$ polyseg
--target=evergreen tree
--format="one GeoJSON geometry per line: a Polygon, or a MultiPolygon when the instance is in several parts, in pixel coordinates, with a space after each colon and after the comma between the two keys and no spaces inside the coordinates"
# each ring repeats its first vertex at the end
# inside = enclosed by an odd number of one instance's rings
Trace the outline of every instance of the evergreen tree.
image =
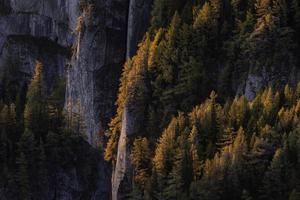
{"type": "Polygon", "coordinates": [[[192,162],[193,176],[193,180],[196,181],[199,179],[200,179],[202,173],[203,163],[201,159],[200,158],[199,153],[200,149],[199,145],[200,145],[198,137],[199,137],[198,132],[196,126],[193,126],[189,136],[190,147],[190,151],[192,162]]]}
{"type": "Polygon", "coordinates": [[[171,21],[172,17],[177,10],[181,9],[185,2],[183,2],[179,0],[172,1],[168,0],[154,0],[153,4],[151,24],[151,29],[155,30],[156,29],[162,27],[166,27],[169,23],[171,21]]]}
{"type": "Polygon", "coordinates": [[[149,143],[147,139],[145,138],[138,138],[134,140],[131,156],[131,162],[133,166],[134,176],[134,181],[136,185],[138,185],[139,188],[144,189],[150,174],[151,165],[151,153],[149,147],[149,143]]]}
{"type": "Polygon", "coordinates": [[[280,199],[297,198],[297,172],[299,165],[297,129],[300,117],[299,88],[293,89],[298,75],[297,64],[299,60],[297,56],[299,42],[295,37],[299,31],[298,22],[299,1],[273,0],[231,0],[183,1],[155,0],[152,14],[151,27],[140,45],[137,54],[125,64],[117,104],[117,114],[110,123],[109,138],[105,154],[106,160],[111,160],[114,166],[124,109],[129,108],[137,122],[130,142],[132,146],[131,159],[133,167],[133,187],[129,196],[134,199],[234,199],[280,199]],[[256,97],[248,94],[248,87],[255,87],[256,97]],[[208,99],[204,99],[212,89],[218,89],[219,99],[213,91],[208,99]],[[187,116],[180,114],[174,117],[179,110],[185,112],[192,110],[187,116]],[[260,86],[271,86],[259,92],[257,92],[260,86]],[[154,149],[154,157],[151,158],[151,149],[154,149]],[[281,89],[288,82],[293,84],[281,89]],[[239,94],[247,93],[247,98],[239,94]],[[188,14],[186,10],[193,11],[188,14]],[[199,102],[203,103],[195,107],[199,102]]]}
{"type": "Polygon", "coordinates": [[[275,154],[272,161],[271,165],[265,176],[264,181],[264,186],[262,199],[272,199],[276,200],[277,199],[288,199],[287,187],[286,183],[289,178],[288,178],[286,173],[288,172],[287,170],[288,164],[287,166],[286,160],[283,149],[278,149],[275,154]]]}
{"type": "Polygon", "coordinates": [[[45,96],[45,88],[42,75],[43,67],[42,63],[38,62],[37,61],[35,68],[35,70],[34,75],[28,88],[27,96],[27,100],[24,113],[25,124],[25,128],[31,130],[35,135],[36,139],[44,138],[46,136],[48,128],[48,117],[47,106],[45,96]]]}

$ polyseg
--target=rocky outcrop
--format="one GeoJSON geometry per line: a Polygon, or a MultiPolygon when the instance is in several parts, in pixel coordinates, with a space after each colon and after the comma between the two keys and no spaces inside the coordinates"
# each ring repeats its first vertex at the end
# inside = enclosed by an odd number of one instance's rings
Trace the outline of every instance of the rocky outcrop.
{"type": "Polygon", "coordinates": [[[117,200],[118,198],[119,191],[122,180],[124,180],[125,174],[128,168],[129,163],[130,165],[129,158],[129,154],[130,154],[126,140],[127,140],[128,126],[128,120],[130,120],[128,117],[128,113],[126,108],[125,108],[122,120],[122,128],[121,133],[118,144],[118,151],[116,165],[112,175],[112,200],[117,200]]]}
{"type": "Polygon", "coordinates": [[[95,146],[101,141],[101,137],[115,111],[115,102],[119,84],[119,80],[122,68],[126,58],[131,56],[135,53],[138,41],[141,39],[148,25],[151,0],[135,0],[131,1],[125,0],[116,0],[106,1],[102,0],[89,3],[83,10],[79,19],[78,24],[79,28],[77,34],[76,43],[74,47],[75,51],[73,57],[71,66],[68,72],[67,98],[66,105],[71,115],[75,113],[79,114],[84,122],[83,122],[89,143],[95,146]]]}
{"type": "Polygon", "coordinates": [[[135,53],[137,49],[137,45],[141,38],[144,34],[145,33],[149,23],[150,13],[152,6],[152,1],[154,0],[130,0],[128,18],[127,42],[127,57],[132,57],[135,53]]]}
{"type": "Polygon", "coordinates": [[[82,27],[78,31],[75,46],[76,51],[74,53],[70,68],[69,68],[67,77],[68,77],[66,102],[66,106],[71,114],[78,113],[82,118],[89,143],[95,146],[98,144],[101,133],[108,123],[115,109],[114,103],[116,98],[120,75],[126,52],[127,20],[127,10],[128,6],[127,1],[115,1],[117,0],[107,1],[95,1],[90,11],[85,10],[81,13],[82,27]]]}
{"type": "Polygon", "coordinates": [[[254,99],[258,91],[259,92],[262,88],[262,87],[267,85],[267,77],[263,76],[259,76],[254,74],[249,74],[246,81],[245,89],[244,94],[247,99],[250,100],[254,99]]]}
{"type": "Polygon", "coordinates": [[[72,35],[68,25],[68,10],[70,10],[65,2],[58,0],[54,1],[38,1],[24,0],[20,1],[16,0],[1,0],[0,19],[0,71],[3,71],[7,66],[8,61],[11,60],[18,65],[18,67],[23,75],[20,81],[22,89],[24,87],[32,75],[36,60],[40,60],[44,65],[44,76],[50,91],[55,81],[59,77],[63,78],[64,72],[64,65],[68,62],[69,54],[69,47],[72,43],[72,35]]]}
{"type": "MultiPolygon", "coordinates": [[[[77,36],[75,50],[72,61],[72,65],[68,71],[67,96],[66,106],[69,110],[69,114],[78,113],[82,116],[88,140],[92,145],[96,146],[99,142],[107,125],[115,110],[115,102],[118,89],[121,70],[126,58],[133,56],[137,48],[137,44],[142,38],[148,26],[150,11],[152,0],[133,0],[129,1],[121,0],[113,0],[109,1],[96,1],[93,5],[87,6],[79,20],[83,20],[83,22],[78,21],[79,29],[77,36]]],[[[126,120],[126,116],[123,116],[122,136],[119,142],[118,155],[117,164],[113,170],[112,181],[112,199],[120,198],[119,194],[122,189],[121,183],[124,177],[124,173],[130,172],[129,151],[125,141],[130,131],[127,128],[129,124],[126,120]]]]}
{"type": "Polygon", "coordinates": [[[262,68],[262,70],[258,72],[252,72],[250,71],[247,76],[245,82],[245,84],[241,84],[238,90],[237,91],[237,96],[241,95],[245,95],[245,97],[249,100],[253,100],[258,92],[264,88],[264,87],[271,86],[275,88],[280,90],[281,88],[282,90],[286,83],[295,88],[300,78],[300,73],[298,68],[296,67],[291,67],[290,71],[282,70],[278,72],[272,71],[268,71],[264,68],[262,68]]]}
{"type": "MultiPolygon", "coordinates": [[[[36,60],[40,60],[44,66],[43,76],[47,84],[49,94],[57,78],[65,78],[65,67],[69,65],[71,58],[70,50],[74,42],[74,32],[78,15],[78,4],[79,0],[0,0],[0,73],[11,66],[12,63],[18,65],[20,77],[18,77],[21,91],[25,91],[27,85],[32,76],[36,60]]],[[[96,165],[98,174],[94,174],[97,178],[94,189],[87,188],[90,183],[83,182],[80,171],[75,168],[66,170],[62,169],[56,172],[58,182],[51,185],[49,187],[45,186],[45,190],[50,194],[45,197],[40,199],[55,199],[59,200],[72,199],[81,199],[83,193],[87,199],[109,199],[111,186],[110,181],[111,176],[110,167],[102,160],[96,165]]],[[[119,72],[114,74],[112,69],[110,69],[111,76],[107,76],[105,69],[100,70],[95,65],[100,63],[95,61],[102,60],[103,64],[106,59],[110,57],[114,60],[115,53],[125,54],[126,50],[118,49],[118,47],[108,50],[104,50],[104,46],[111,41],[118,43],[117,39],[119,35],[114,35],[113,38],[102,38],[102,35],[95,36],[98,31],[86,33],[83,38],[82,56],[92,62],[79,62],[75,65],[86,72],[70,80],[84,85],[75,85],[75,87],[81,86],[85,89],[97,89],[94,87],[89,87],[89,82],[81,82],[82,78],[86,78],[90,80],[97,77],[99,84],[106,88],[110,88],[110,82],[105,82],[104,78],[107,80],[113,79],[115,85],[119,84],[117,79],[119,72]],[[111,53],[104,56],[98,54],[103,50],[102,55],[107,51],[111,53]],[[99,39],[103,45],[97,48],[99,39]],[[83,76],[88,73],[91,77],[83,76]],[[98,70],[93,71],[92,68],[97,68],[98,70]]],[[[11,186],[0,187],[0,199],[7,199],[14,200],[14,190],[11,194],[10,190],[15,187],[11,186]]],[[[83,95],[92,95],[99,92],[94,90],[93,93],[71,93],[76,97],[83,95]]],[[[88,106],[94,101],[93,97],[86,98],[89,100],[83,102],[88,106]]],[[[126,20],[124,26],[118,28],[126,36],[126,20]]],[[[88,122],[92,125],[94,122],[87,118],[88,122]]],[[[103,21],[99,19],[94,23],[100,23],[103,21]]],[[[115,63],[122,63],[121,59],[117,60],[115,63]]],[[[99,107],[92,107],[91,109],[99,109],[99,107]]],[[[117,14],[117,10],[111,15],[117,14]]],[[[105,33],[110,36],[110,32],[105,33]]],[[[93,145],[93,140],[89,142],[93,145]]],[[[116,94],[109,93],[112,96],[116,94]]]]}
{"type": "MultiPolygon", "coordinates": [[[[90,1],[68,0],[0,0],[0,72],[9,66],[8,61],[12,60],[18,64],[22,76],[20,80],[23,90],[31,78],[36,60],[40,60],[44,65],[44,78],[47,84],[48,92],[50,92],[56,79],[60,77],[67,77],[66,98],[66,108],[70,115],[76,114],[80,116],[81,125],[87,136],[88,142],[95,147],[101,142],[102,135],[115,111],[115,104],[122,67],[126,59],[134,55],[138,43],[142,38],[148,26],[152,0],[106,0],[90,1]],[[86,5],[79,9],[79,2],[86,5]],[[73,46],[73,56],[70,50],[73,46]]],[[[69,185],[61,188],[61,192],[57,193],[56,199],[77,199],[70,194],[76,193],[81,187],[74,171],[61,172],[61,178],[63,185],[69,185]]],[[[110,190],[110,182],[102,176],[99,180],[99,187],[91,199],[108,199],[103,194],[110,190]]],[[[120,147],[118,167],[124,164],[121,155],[125,152],[120,147]]],[[[98,171],[110,174],[109,170],[101,163],[98,171]]],[[[125,139],[128,132],[124,132],[125,139]]],[[[120,182],[112,184],[118,186],[120,182]]]]}
{"type": "MultiPolygon", "coordinates": [[[[134,107],[132,110],[129,105],[126,105],[123,112],[121,133],[118,144],[118,149],[116,163],[112,176],[112,200],[124,199],[127,194],[123,189],[131,185],[132,175],[132,169],[130,159],[130,146],[128,143],[129,137],[132,135],[136,125],[135,118],[136,117],[132,111],[134,111],[134,107]]],[[[128,58],[132,57],[135,53],[137,49],[137,45],[139,41],[146,31],[148,25],[150,13],[152,2],[152,0],[132,0],[129,2],[128,19],[127,42],[127,50],[126,57],[128,58]]]]}

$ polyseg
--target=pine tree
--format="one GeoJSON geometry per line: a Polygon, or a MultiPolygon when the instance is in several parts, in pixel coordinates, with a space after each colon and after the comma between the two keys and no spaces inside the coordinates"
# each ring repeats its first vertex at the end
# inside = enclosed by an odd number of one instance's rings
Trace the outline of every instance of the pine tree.
{"type": "Polygon", "coordinates": [[[152,42],[151,43],[149,50],[149,56],[148,61],[149,71],[153,72],[157,72],[157,68],[160,66],[157,66],[159,62],[159,59],[161,54],[160,45],[162,38],[164,34],[164,30],[163,29],[159,29],[156,33],[154,38],[152,42]]]}
{"type": "Polygon", "coordinates": [[[285,106],[291,107],[291,106],[293,103],[293,98],[294,100],[293,94],[294,94],[292,90],[293,89],[288,86],[290,85],[286,85],[284,89],[284,94],[285,106]]]}
{"type": "Polygon", "coordinates": [[[231,126],[237,129],[242,126],[243,127],[245,126],[248,119],[249,111],[249,109],[247,99],[243,96],[239,98],[237,98],[235,99],[231,106],[230,112],[229,112],[231,124],[231,126]]]}
{"type": "Polygon", "coordinates": [[[154,30],[155,30],[161,27],[166,27],[170,22],[172,18],[172,17],[177,10],[182,8],[186,2],[183,2],[179,0],[172,1],[168,0],[154,0],[153,4],[151,24],[151,29],[154,30]]]}
{"type": "Polygon", "coordinates": [[[162,103],[164,108],[164,116],[166,117],[176,113],[175,112],[176,102],[174,94],[174,87],[177,81],[178,75],[179,53],[178,44],[180,33],[181,19],[178,13],[176,12],[173,17],[169,27],[165,36],[166,39],[162,41],[161,46],[161,51],[162,53],[160,61],[158,64],[160,67],[160,74],[156,78],[154,82],[155,86],[155,96],[157,96],[162,103]]]}
{"type": "Polygon", "coordinates": [[[159,139],[157,145],[154,156],[153,161],[154,168],[158,176],[158,178],[166,178],[169,172],[171,172],[173,163],[174,163],[175,155],[174,148],[175,150],[178,144],[177,139],[177,137],[181,134],[179,133],[185,132],[184,131],[186,120],[182,113],[180,113],[177,118],[173,118],[172,120],[168,126],[164,131],[162,135],[159,139]]]}
{"type": "Polygon", "coordinates": [[[288,199],[287,187],[286,183],[288,179],[287,174],[285,174],[287,171],[287,165],[286,160],[283,149],[278,149],[275,154],[272,161],[271,165],[265,176],[264,180],[263,199],[270,199],[274,200],[278,199],[279,200],[284,199],[288,199]]]}
{"type": "Polygon", "coordinates": [[[63,109],[64,105],[65,91],[65,82],[62,78],[61,80],[57,80],[54,88],[52,93],[48,99],[47,101],[48,107],[47,105],[49,116],[49,130],[51,130],[58,133],[64,124],[63,109]]]}
{"type": "Polygon", "coordinates": [[[39,139],[47,134],[48,126],[48,119],[47,106],[45,96],[45,88],[42,75],[43,67],[42,63],[37,61],[35,68],[35,70],[34,75],[28,88],[27,96],[27,100],[24,113],[25,124],[25,128],[31,130],[35,135],[36,139],[40,140],[39,139]]]}
{"type": "Polygon", "coordinates": [[[188,61],[179,66],[178,83],[175,88],[175,94],[177,98],[182,99],[182,102],[180,107],[184,110],[189,110],[191,106],[195,104],[198,100],[200,95],[204,93],[203,86],[201,83],[202,79],[201,65],[196,61],[194,57],[189,57],[188,61]]]}
{"type": "Polygon", "coordinates": [[[247,1],[243,0],[232,0],[231,3],[233,9],[236,17],[238,20],[242,20],[245,15],[246,12],[245,12],[247,9],[247,1]]]}
{"type": "Polygon", "coordinates": [[[163,188],[163,198],[167,200],[178,200],[183,199],[184,194],[182,190],[183,183],[181,182],[180,177],[177,173],[172,171],[168,176],[167,179],[167,183],[165,188],[163,188]]]}
{"type": "Polygon", "coordinates": [[[233,159],[233,163],[240,164],[241,164],[242,157],[244,153],[245,153],[247,149],[245,133],[242,127],[241,126],[237,132],[237,135],[235,139],[233,144],[232,145],[232,150],[234,155],[233,159]]]}
{"type": "Polygon", "coordinates": [[[131,59],[128,59],[124,66],[124,67],[120,81],[120,85],[119,89],[118,96],[116,103],[117,107],[117,112],[115,116],[112,119],[109,125],[109,137],[105,151],[104,155],[104,159],[107,161],[112,161],[113,165],[114,165],[116,157],[117,157],[117,147],[122,126],[122,119],[125,105],[126,101],[127,89],[127,77],[131,68],[133,64],[131,59]]]}
{"type": "Polygon", "coordinates": [[[145,138],[138,138],[134,140],[131,156],[131,162],[133,166],[134,176],[134,181],[137,186],[141,189],[144,189],[150,174],[151,165],[151,154],[148,140],[145,138]]]}
{"type": "Polygon", "coordinates": [[[288,8],[286,0],[273,0],[273,4],[272,8],[273,14],[277,17],[279,22],[281,26],[287,26],[288,20],[288,10],[287,10],[288,8]]]}
{"type": "Polygon", "coordinates": [[[199,180],[202,174],[203,163],[200,158],[199,153],[200,149],[199,145],[200,145],[198,137],[199,137],[197,129],[195,125],[192,128],[192,129],[189,136],[190,148],[190,152],[192,161],[193,175],[193,180],[195,181],[199,180]]]}
{"type": "Polygon", "coordinates": [[[20,93],[21,86],[19,81],[20,75],[20,64],[18,61],[14,60],[12,56],[10,54],[7,59],[4,60],[4,66],[2,66],[4,69],[0,76],[1,77],[2,91],[1,100],[6,104],[10,104],[15,102],[17,97],[21,92],[20,93]]]}
{"type": "Polygon", "coordinates": [[[233,128],[227,127],[222,134],[220,139],[219,140],[217,144],[219,148],[219,149],[223,149],[223,148],[232,144],[233,144],[234,140],[236,136],[236,133],[233,128]]]}
{"type": "Polygon", "coordinates": [[[143,200],[143,196],[141,191],[139,187],[137,185],[133,185],[133,188],[131,192],[126,199],[133,200],[143,200]]]}
{"type": "Polygon", "coordinates": [[[272,0],[256,0],[255,6],[257,15],[259,16],[257,17],[260,17],[264,15],[265,15],[270,12],[271,8],[272,0]]]}

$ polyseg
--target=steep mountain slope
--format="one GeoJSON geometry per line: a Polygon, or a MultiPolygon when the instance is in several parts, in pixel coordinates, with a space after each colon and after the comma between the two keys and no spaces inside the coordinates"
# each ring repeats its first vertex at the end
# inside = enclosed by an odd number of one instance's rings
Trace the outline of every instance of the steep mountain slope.
{"type": "Polygon", "coordinates": [[[121,71],[126,58],[134,53],[138,42],[142,37],[147,27],[150,9],[151,0],[143,1],[101,1],[88,2],[82,6],[81,15],[78,22],[73,55],[71,65],[67,73],[68,80],[67,87],[66,107],[69,109],[69,113],[78,113],[82,116],[89,143],[95,146],[99,141],[110,120],[115,110],[115,103],[121,71]]]}
{"type": "MultiPolygon", "coordinates": [[[[299,41],[296,37],[299,33],[299,1],[269,0],[245,1],[241,0],[173,1],[155,0],[152,12],[151,25],[148,32],[140,44],[136,55],[126,62],[121,80],[118,101],[118,112],[111,122],[109,132],[109,139],[105,154],[105,159],[113,163],[112,195],[113,199],[140,198],[167,198],[184,199],[189,197],[181,197],[174,191],[172,197],[172,190],[181,190],[180,175],[174,177],[172,169],[176,167],[192,167],[178,164],[175,159],[172,167],[165,149],[159,147],[157,140],[167,129],[168,124],[177,130],[176,126],[172,126],[172,117],[181,111],[187,112],[200,103],[214,90],[218,92],[218,101],[230,106],[230,99],[243,95],[249,100],[253,100],[262,88],[269,86],[279,91],[283,90],[284,84],[289,84],[295,88],[300,77],[299,62],[299,41]],[[159,151],[161,166],[166,162],[166,176],[158,177],[155,167],[149,167],[146,163],[151,165],[147,157],[139,159],[135,157],[150,148],[150,152],[159,151]],[[144,139],[149,141],[150,145],[145,147],[139,142],[144,139]],[[137,146],[138,152],[133,151],[135,142],[141,146],[137,146]],[[155,183],[163,185],[161,189],[156,188],[155,183]],[[170,192],[170,196],[166,197],[164,192],[170,192]],[[137,159],[136,167],[131,163],[137,159]],[[155,187],[153,191],[147,187],[155,187]]],[[[205,162],[205,158],[211,158],[223,150],[217,149],[219,134],[224,134],[216,129],[224,122],[217,122],[214,126],[199,133],[201,138],[205,134],[209,135],[204,147],[205,155],[199,162],[205,162]]],[[[183,174],[187,182],[192,179],[191,175],[183,174]]],[[[214,116],[207,116],[200,124],[210,120],[214,116]]],[[[150,160],[155,163],[155,157],[150,156],[150,160]]],[[[215,100],[217,95],[213,94],[212,99],[215,100]]],[[[171,156],[178,156],[170,152],[171,156]]]]}
{"type": "Polygon", "coordinates": [[[299,64],[300,4],[299,0],[172,0],[62,0],[0,0],[0,158],[4,160],[0,164],[0,199],[111,199],[115,200],[128,199],[265,199],[294,197],[300,193],[297,169],[300,165],[298,153],[299,133],[299,86],[300,73],[299,64]],[[278,187],[271,192],[273,174],[279,175],[275,181],[278,187]],[[295,178],[288,181],[284,173],[293,173],[295,178]],[[256,172],[265,179],[251,179],[256,172]],[[36,122],[37,126],[28,126],[28,119],[36,122]],[[251,171],[245,163],[258,168],[251,171]],[[37,118],[32,117],[35,110],[39,114],[37,118]],[[282,186],[283,180],[289,183],[286,187],[282,186]],[[264,194],[260,187],[269,189],[264,194]],[[243,183],[251,181],[249,185],[243,183]]]}
{"type": "Polygon", "coordinates": [[[69,47],[72,43],[72,35],[68,23],[68,11],[72,9],[66,5],[61,4],[60,1],[53,2],[49,1],[1,1],[3,9],[1,10],[0,25],[0,43],[1,53],[0,61],[1,71],[4,71],[12,63],[19,66],[18,67],[21,73],[19,89],[24,89],[26,81],[31,78],[36,60],[40,60],[46,65],[45,78],[48,83],[49,91],[53,86],[55,79],[64,76],[64,67],[69,57],[69,47]]]}
{"type": "MultiPolygon", "coordinates": [[[[122,66],[126,58],[134,54],[138,43],[142,37],[148,25],[151,4],[152,0],[142,1],[117,0],[105,1],[53,0],[35,1],[23,1],[3,0],[0,6],[0,69],[3,75],[3,83],[0,91],[3,101],[13,102],[20,98],[25,99],[27,86],[33,74],[36,60],[44,64],[43,76],[47,86],[47,93],[51,94],[57,80],[66,78],[66,107],[68,114],[67,120],[72,129],[81,129],[87,136],[87,141],[95,147],[101,144],[101,139],[109,121],[116,109],[114,103],[116,98],[122,66]],[[10,91],[7,86],[7,74],[13,71],[16,76],[8,81],[17,85],[16,90],[10,91]],[[74,122],[75,114],[80,120],[80,128],[75,128],[77,121],[74,122]],[[8,92],[12,94],[8,98],[8,92]]],[[[80,167],[78,163],[66,170],[58,169],[56,180],[59,179],[60,185],[54,185],[44,189],[49,192],[55,190],[55,196],[49,194],[48,199],[77,199],[76,194],[84,194],[83,198],[100,199],[108,199],[110,191],[110,169],[99,157],[96,162],[89,163],[95,171],[95,182],[91,188],[87,185],[92,184],[80,178],[86,173],[80,171],[80,167]]],[[[1,188],[1,198],[12,199],[13,192],[9,185],[8,188],[1,188]]],[[[86,153],[95,151],[86,146],[86,153]]],[[[83,147],[87,144],[77,144],[83,147]]]]}

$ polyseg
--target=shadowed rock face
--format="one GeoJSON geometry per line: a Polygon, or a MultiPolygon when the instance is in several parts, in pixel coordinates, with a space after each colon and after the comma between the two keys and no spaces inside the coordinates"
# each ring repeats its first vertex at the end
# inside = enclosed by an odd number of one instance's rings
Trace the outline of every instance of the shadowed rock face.
{"type": "MultiPolygon", "coordinates": [[[[131,147],[127,143],[128,139],[137,125],[133,111],[134,111],[134,108],[130,109],[130,106],[125,106],[123,113],[122,124],[122,128],[121,133],[118,144],[118,149],[116,163],[113,170],[112,179],[112,200],[118,200],[125,199],[127,194],[126,193],[125,188],[131,185],[132,173],[132,168],[130,158],[130,151],[131,147]]],[[[128,17],[127,40],[127,48],[126,52],[127,59],[134,55],[137,49],[137,44],[141,38],[144,34],[146,29],[148,25],[149,18],[152,2],[151,0],[131,0],[129,3],[128,17]]]]}
{"type": "Polygon", "coordinates": [[[76,54],[71,60],[71,67],[68,74],[67,96],[67,105],[72,103],[72,112],[82,112],[89,144],[97,145],[97,134],[105,129],[115,110],[115,103],[121,70],[126,58],[132,56],[136,50],[137,44],[141,39],[148,25],[151,0],[108,0],[94,1],[92,13],[85,14],[83,28],[76,38],[74,33],[77,18],[85,13],[79,12],[78,0],[1,0],[0,11],[0,70],[4,69],[7,58],[17,60],[26,77],[24,81],[29,80],[33,72],[35,61],[39,58],[45,65],[45,75],[49,89],[53,84],[53,79],[64,76],[64,67],[70,60],[70,47],[74,45],[78,48],[76,54]]]}
{"type": "MultiPolygon", "coordinates": [[[[92,11],[88,13],[83,11],[84,24],[77,36],[76,41],[76,51],[73,56],[72,61],[72,65],[68,72],[67,95],[66,108],[69,109],[69,113],[83,113],[84,124],[89,143],[95,146],[101,139],[101,132],[106,129],[108,124],[116,109],[114,104],[116,100],[122,66],[127,58],[133,56],[136,51],[138,42],[141,40],[148,26],[149,17],[152,3],[152,0],[115,0],[107,1],[104,0],[100,1],[96,1],[92,11]]],[[[129,148],[125,141],[129,131],[122,131],[123,135],[119,142],[118,157],[112,178],[112,199],[122,199],[122,185],[124,174],[130,171],[130,164],[128,154],[129,148]]],[[[123,121],[123,128],[126,130],[131,120],[123,121]]]]}
{"type": "Polygon", "coordinates": [[[73,54],[72,64],[69,69],[68,74],[67,94],[66,105],[70,113],[74,112],[80,114],[84,122],[85,130],[89,143],[96,146],[99,141],[99,134],[107,125],[115,109],[114,103],[115,103],[121,70],[125,60],[126,50],[127,24],[127,17],[128,1],[115,1],[117,0],[107,1],[96,1],[93,11],[87,15],[84,11],[82,15],[84,22],[82,29],[77,35],[76,42],[76,53],[73,54]]]}
{"type": "MultiPolygon", "coordinates": [[[[115,104],[122,67],[126,59],[134,54],[137,48],[137,44],[142,38],[148,26],[150,7],[153,0],[100,0],[94,1],[93,7],[88,13],[79,9],[79,0],[0,0],[0,72],[9,67],[7,60],[12,60],[18,63],[21,74],[20,83],[24,89],[32,76],[36,60],[40,60],[44,65],[44,78],[47,84],[48,93],[50,93],[57,77],[67,77],[66,96],[66,108],[72,113],[81,114],[88,142],[95,147],[102,137],[99,133],[103,133],[115,111],[115,104]],[[83,16],[83,26],[79,33],[75,33],[78,16],[83,16]],[[72,57],[71,49],[74,45],[76,50],[72,57]],[[69,66],[67,71],[65,66],[69,66]]],[[[60,192],[55,199],[74,199],[74,194],[82,190],[76,172],[70,171],[61,173],[62,181],[62,188],[55,188],[60,192]]],[[[110,170],[103,163],[99,163],[99,172],[102,173],[97,184],[97,189],[93,192],[92,199],[108,199],[110,191],[110,170]]]]}
{"type": "MultiPolygon", "coordinates": [[[[44,66],[43,76],[47,86],[48,93],[50,93],[57,78],[61,78],[65,77],[65,67],[70,61],[70,48],[73,44],[74,38],[73,29],[75,28],[78,11],[78,0],[0,0],[0,72],[10,67],[11,62],[16,63],[21,74],[18,78],[20,85],[20,89],[23,90],[31,79],[33,73],[36,60],[40,60],[44,66]]],[[[51,184],[43,189],[50,195],[40,198],[46,200],[55,199],[59,200],[72,199],[80,199],[82,195],[88,196],[92,199],[109,199],[110,193],[110,169],[108,165],[104,163],[103,159],[99,159],[98,166],[94,166],[100,174],[94,174],[97,179],[95,185],[91,188],[89,183],[82,179],[82,172],[77,170],[78,165],[71,169],[59,169],[56,173],[56,179],[60,184],[51,184]]],[[[13,200],[17,198],[15,194],[10,190],[10,186],[3,188],[0,187],[0,199],[6,199],[13,200]]],[[[86,45],[84,48],[90,49],[90,44],[87,43],[94,40],[94,34],[86,34],[86,45]]],[[[92,51],[82,49],[83,52],[89,52],[91,60],[98,59],[98,54],[93,55],[92,51]]],[[[84,65],[82,69],[88,72],[91,67],[84,65]]],[[[106,77],[101,72],[97,72],[99,76],[106,77]]],[[[96,73],[92,76],[97,77],[96,73]]],[[[79,82],[76,78],[74,81],[79,82]]],[[[0,96],[2,95],[0,90],[0,96]]]]}
{"type": "Polygon", "coordinates": [[[72,59],[72,65],[68,72],[67,98],[66,105],[70,113],[80,113],[81,117],[84,121],[85,129],[89,143],[95,146],[99,143],[102,135],[115,111],[115,104],[122,67],[126,59],[134,54],[138,43],[144,34],[148,26],[150,8],[152,0],[135,0],[131,1],[127,0],[101,0],[94,3],[92,10],[82,12],[81,14],[84,21],[80,31],[77,34],[75,45],[76,49],[72,59]]]}
{"type": "Polygon", "coordinates": [[[69,56],[69,47],[72,43],[72,36],[68,24],[68,14],[66,4],[63,8],[60,1],[53,1],[9,0],[2,0],[0,7],[0,71],[4,70],[7,66],[8,59],[12,60],[17,63],[23,75],[20,79],[21,85],[25,85],[30,79],[33,72],[36,60],[40,60],[44,65],[45,70],[44,74],[47,84],[48,91],[50,91],[55,81],[58,77],[63,77],[64,72],[64,68],[69,56]]]}

